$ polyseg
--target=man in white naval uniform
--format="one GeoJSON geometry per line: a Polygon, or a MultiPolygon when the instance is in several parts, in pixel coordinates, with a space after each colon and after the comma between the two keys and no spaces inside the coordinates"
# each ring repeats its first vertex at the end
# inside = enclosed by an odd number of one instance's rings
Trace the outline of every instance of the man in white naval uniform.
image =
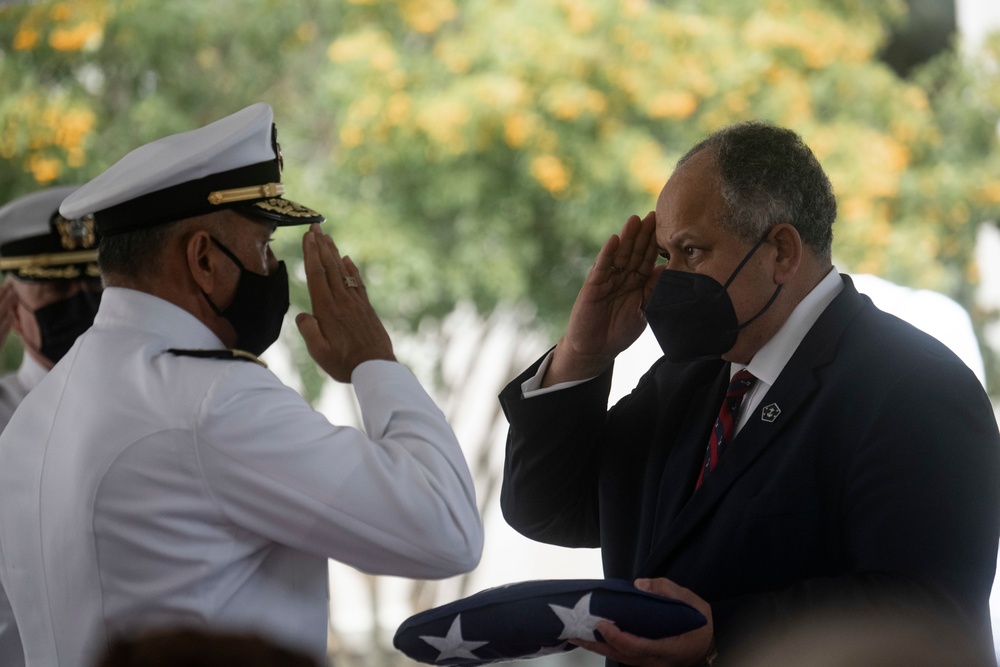
{"type": "MultiPolygon", "coordinates": [[[[0,343],[12,329],[21,340],[23,352],[19,369],[0,377],[0,432],[4,429],[20,403],[67,351],[81,333],[92,325],[100,300],[101,286],[97,261],[97,238],[92,217],[70,220],[59,215],[58,208],[64,198],[80,186],[69,185],[49,188],[12,200],[0,209],[0,270],[6,278],[0,289],[0,343]]],[[[12,614],[0,590],[0,666],[22,664],[22,648],[12,614]]]]}
{"type": "Polygon", "coordinates": [[[281,197],[280,157],[268,104],[256,104],[203,128],[165,138],[136,149],[62,203],[63,216],[93,212],[101,236],[100,261],[106,288],[94,326],[24,401],[0,440],[0,581],[10,600],[29,667],[85,667],[116,637],[146,629],[183,626],[255,634],[326,662],[328,557],[370,573],[420,578],[449,577],[476,567],[484,539],[471,476],[451,427],[411,373],[394,359],[391,341],[369,302],[358,270],[319,229],[320,214],[281,197]],[[313,223],[303,238],[306,275],[314,313],[298,314],[297,324],[316,363],[336,380],[354,383],[365,431],[333,425],[255,359],[277,338],[288,303],[287,274],[268,247],[275,225],[313,223]]]}
{"type": "Polygon", "coordinates": [[[21,340],[24,354],[18,370],[0,377],[0,432],[25,396],[66,352],[78,336],[92,324],[100,299],[101,286],[97,258],[97,239],[92,218],[68,220],[59,215],[58,208],[64,198],[80,186],[69,185],[49,188],[12,200],[0,209],[0,270],[6,278],[0,289],[0,343],[12,328],[21,340]]]}

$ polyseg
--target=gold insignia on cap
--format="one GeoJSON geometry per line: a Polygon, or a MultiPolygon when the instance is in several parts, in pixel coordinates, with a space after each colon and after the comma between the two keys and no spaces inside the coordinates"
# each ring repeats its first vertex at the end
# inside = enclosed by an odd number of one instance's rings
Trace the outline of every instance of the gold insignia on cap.
{"type": "Polygon", "coordinates": [[[20,278],[38,280],[72,280],[86,277],[93,278],[100,278],[100,271],[97,262],[97,250],[79,251],[71,253],[61,253],[57,255],[44,255],[29,257],[0,258],[0,271],[11,271],[20,278]],[[70,259],[71,263],[64,263],[64,255],[73,255],[70,259]]]}
{"type": "Polygon", "coordinates": [[[95,247],[97,240],[93,215],[88,215],[80,218],[68,219],[56,213],[55,226],[60,238],[60,243],[65,250],[88,249],[95,247]]]}
{"type": "Polygon", "coordinates": [[[280,198],[273,198],[253,203],[253,205],[264,210],[292,217],[309,218],[320,217],[319,213],[309,208],[288,200],[280,198]]]}
{"type": "Polygon", "coordinates": [[[285,189],[282,183],[268,183],[261,185],[230,189],[211,192],[208,196],[208,200],[212,205],[217,205],[239,201],[269,197],[277,197],[285,193],[285,189]]]}
{"type": "Polygon", "coordinates": [[[26,267],[17,271],[17,276],[25,279],[48,280],[73,280],[81,278],[83,274],[77,266],[70,266],[66,267],[26,267]]]}

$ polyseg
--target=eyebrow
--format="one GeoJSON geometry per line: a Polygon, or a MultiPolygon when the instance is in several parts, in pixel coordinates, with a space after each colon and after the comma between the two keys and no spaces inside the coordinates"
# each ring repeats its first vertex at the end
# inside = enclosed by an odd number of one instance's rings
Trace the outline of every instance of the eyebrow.
{"type": "MultiPolygon", "coordinates": [[[[668,241],[671,246],[678,247],[688,242],[700,243],[701,241],[696,235],[687,231],[683,231],[668,241]]],[[[661,250],[668,250],[658,242],[657,243],[657,247],[661,250]]]]}

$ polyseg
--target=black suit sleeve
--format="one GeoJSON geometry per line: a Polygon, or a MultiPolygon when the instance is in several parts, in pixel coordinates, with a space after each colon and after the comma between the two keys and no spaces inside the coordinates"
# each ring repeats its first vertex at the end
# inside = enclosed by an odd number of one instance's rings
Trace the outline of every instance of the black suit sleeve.
{"type": "Polygon", "coordinates": [[[527,399],[521,397],[521,384],[537,372],[541,359],[502,390],[500,400],[509,424],[501,498],[501,508],[508,523],[519,532],[534,540],[567,547],[600,547],[599,508],[600,446],[606,418],[606,409],[612,374],[610,370],[598,377],[576,386],[527,399]]]}

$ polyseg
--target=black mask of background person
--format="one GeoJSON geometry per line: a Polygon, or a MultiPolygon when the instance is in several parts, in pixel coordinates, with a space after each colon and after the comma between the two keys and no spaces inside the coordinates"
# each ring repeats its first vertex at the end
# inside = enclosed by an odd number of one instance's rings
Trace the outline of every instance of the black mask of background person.
{"type": "Polygon", "coordinates": [[[230,250],[213,237],[212,241],[229,257],[240,270],[240,276],[233,300],[225,310],[220,310],[203,291],[206,299],[216,313],[229,321],[237,335],[237,347],[258,356],[274,343],[280,334],[284,316],[289,307],[289,290],[287,272],[284,261],[280,261],[276,270],[268,275],[259,274],[248,270],[230,250]]]}
{"type": "Polygon", "coordinates": [[[668,361],[676,362],[719,357],[735,345],[739,332],[765,312],[777,297],[782,286],[778,285],[769,301],[752,317],[742,324],[738,323],[733,304],[727,290],[739,272],[767,237],[765,236],[750,250],[723,285],[709,276],[696,273],[665,269],[660,275],[645,311],[647,321],[668,361]]]}
{"type": "Polygon", "coordinates": [[[70,297],[52,303],[37,309],[33,313],[39,329],[41,341],[38,352],[55,365],[69,350],[78,337],[92,326],[101,298],[101,292],[84,290],[70,297]]]}

